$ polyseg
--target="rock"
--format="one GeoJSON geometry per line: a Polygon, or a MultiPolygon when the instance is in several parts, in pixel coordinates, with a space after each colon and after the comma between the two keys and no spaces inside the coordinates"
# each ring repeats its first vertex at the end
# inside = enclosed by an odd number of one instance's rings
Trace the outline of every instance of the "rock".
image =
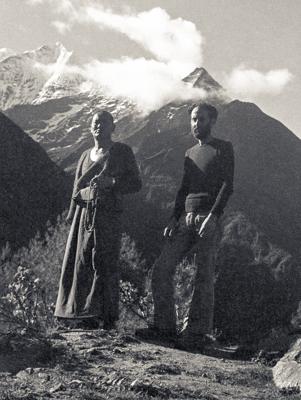
{"type": "Polygon", "coordinates": [[[59,391],[65,390],[65,386],[61,383],[58,384],[49,390],[50,391],[48,392],[52,394],[59,391]]]}
{"type": "Polygon", "coordinates": [[[74,388],[82,386],[85,383],[81,380],[75,379],[71,381],[67,384],[70,386],[74,388]]]}
{"type": "Polygon", "coordinates": [[[38,373],[38,377],[44,381],[49,381],[50,379],[50,375],[46,373],[40,372],[38,373]]]}
{"type": "Polygon", "coordinates": [[[167,388],[163,388],[153,384],[154,383],[149,383],[139,382],[137,378],[136,380],[131,383],[130,387],[132,391],[137,392],[144,396],[145,395],[149,397],[168,398],[170,397],[171,393],[171,391],[167,388]]]}
{"type": "Polygon", "coordinates": [[[22,370],[20,371],[16,374],[16,377],[19,379],[27,379],[29,375],[27,371],[26,370],[22,370]]]}
{"type": "Polygon", "coordinates": [[[301,386],[301,337],[299,337],[294,344],[290,349],[278,362],[273,369],[273,378],[276,386],[281,389],[290,389],[295,388],[300,390],[301,386]]]}
{"type": "Polygon", "coordinates": [[[102,350],[96,347],[92,347],[92,348],[85,350],[85,354],[88,355],[102,355],[102,350]]]}
{"type": "Polygon", "coordinates": [[[123,350],[119,348],[115,347],[113,350],[113,353],[116,354],[125,354],[125,350],[123,350]]]}

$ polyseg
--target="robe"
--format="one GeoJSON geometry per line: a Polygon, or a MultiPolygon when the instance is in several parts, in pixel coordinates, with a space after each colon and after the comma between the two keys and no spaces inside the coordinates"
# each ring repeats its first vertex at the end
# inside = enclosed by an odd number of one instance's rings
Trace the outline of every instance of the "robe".
{"type": "Polygon", "coordinates": [[[55,311],[55,316],[63,318],[99,318],[108,323],[112,323],[118,319],[119,290],[119,275],[118,264],[122,231],[121,228],[122,198],[124,194],[136,192],[141,189],[141,181],[135,158],[130,147],[119,142],[115,142],[100,161],[94,162],[90,159],[91,148],[83,153],[78,163],[74,183],[73,194],[67,219],[72,221],[65,252],[62,268],[55,311]],[[77,199],[79,191],[89,186],[91,179],[102,171],[108,176],[114,178],[113,188],[100,191],[97,202],[93,229],[87,229],[87,213],[92,213],[87,208],[87,203],[77,199]]]}

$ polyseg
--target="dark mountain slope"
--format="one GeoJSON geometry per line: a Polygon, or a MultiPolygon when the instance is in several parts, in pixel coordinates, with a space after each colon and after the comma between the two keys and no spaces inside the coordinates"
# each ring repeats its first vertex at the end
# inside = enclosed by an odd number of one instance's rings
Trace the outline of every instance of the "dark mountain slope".
{"type": "Polygon", "coordinates": [[[42,148],[19,128],[16,124],[0,113],[0,229],[0,249],[7,241],[14,247],[24,245],[38,230],[42,232],[45,228],[48,220],[53,219],[66,207],[66,199],[70,191],[69,180],[63,171],[52,162],[42,148]]]}

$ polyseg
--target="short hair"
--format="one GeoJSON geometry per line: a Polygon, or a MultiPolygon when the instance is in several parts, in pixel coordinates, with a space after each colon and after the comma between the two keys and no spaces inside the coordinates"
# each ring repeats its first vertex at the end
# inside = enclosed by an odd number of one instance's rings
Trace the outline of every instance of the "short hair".
{"type": "Polygon", "coordinates": [[[96,118],[99,119],[102,117],[106,117],[104,118],[111,120],[112,124],[114,124],[114,119],[111,113],[105,110],[103,110],[96,112],[93,116],[92,118],[98,117],[96,118]]]}
{"type": "Polygon", "coordinates": [[[191,115],[192,112],[196,107],[198,111],[202,109],[206,110],[207,111],[210,118],[210,120],[217,120],[218,114],[218,112],[216,108],[212,105],[208,103],[201,103],[197,104],[193,104],[193,105],[189,107],[188,112],[191,115]]]}

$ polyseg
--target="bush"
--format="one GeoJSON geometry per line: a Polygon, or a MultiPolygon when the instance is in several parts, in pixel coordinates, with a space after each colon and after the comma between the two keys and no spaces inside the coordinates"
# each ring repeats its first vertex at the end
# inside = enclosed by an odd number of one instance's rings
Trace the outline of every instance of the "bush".
{"type": "Polygon", "coordinates": [[[273,245],[241,214],[233,213],[224,219],[224,233],[217,259],[217,280],[215,290],[215,327],[222,332],[223,336],[230,341],[255,342],[266,336],[275,328],[280,329],[289,326],[292,316],[296,309],[301,296],[300,291],[301,280],[300,267],[289,254],[273,245]]]}
{"type": "Polygon", "coordinates": [[[45,332],[53,323],[53,303],[49,302],[47,296],[45,289],[32,270],[25,267],[19,266],[16,273],[8,287],[6,295],[0,298],[0,322],[15,330],[28,331],[32,333],[37,332],[45,332]]]}
{"type": "MultiPolygon", "coordinates": [[[[55,226],[49,224],[43,238],[39,234],[31,240],[28,247],[23,247],[13,254],[8,245],[3,249],[0,257],[2,274],[3,278],[1,282],[1,293],[4,293],[0,307],[0,321],[29,329],[45,329],[53,324],[53,304],[56,300],[61,268],[67,239],[70,227],[65,221],[65,215],[59,217],[55,226]]],[[[149,304],[149,295],[144,296],[145,284],[145,262],[137,250],[135,243],[124,233],[121,240],[120,263],[121,280],[120,287],[122,304],[125,309],[143,318],[147,318],[149,304]]]]}

